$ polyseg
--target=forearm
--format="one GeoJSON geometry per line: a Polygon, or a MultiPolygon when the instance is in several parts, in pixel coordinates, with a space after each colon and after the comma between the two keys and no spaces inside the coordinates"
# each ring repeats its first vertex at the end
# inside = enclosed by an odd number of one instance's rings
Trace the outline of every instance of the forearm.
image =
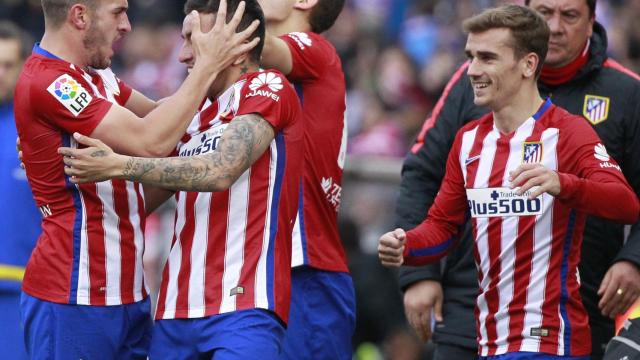
{"type": "Polygon", "coordinates": [[[186,79],[175,94],[165,99],[147,115],[143,118],[142,127],[138,130],[142,141],[152,156],[165,156],[173,150],[180,139],[183,135],[202,101],[206,96],[209,88],[217,76],[217,72],[212,72],[196,65],[191,73],[186,79]]]}
{"type": "Polygon", "coordinates": [[[638,219],[640,208],[636,195],[625,183],[618,181],[607,181],[583,179],[571,174],[559,173],[561,191],[557,198],[567,206],[591,214],[591,215],[622,223],[635,223],[638,219]]]}
{"type": "Polygon", "coordinates": [[[261,66],[266,69],[273,68],[278,70],[287,76],[292,70],[292,57],[291,52],[287,44],[281,39],[266,32],[264,46],[261,58],[261,66]]]}
{"type": "Polygon", "coordinates": [[[406,234],[406,241],[404,253],[405,265],[412,266],[417,266],[429,264],[433,264],[449,253],[449,252],[455,245],[458,238],[454,236],[457,231],[456,226],[448,223],[435,221],[428,219],[406,234]]]}

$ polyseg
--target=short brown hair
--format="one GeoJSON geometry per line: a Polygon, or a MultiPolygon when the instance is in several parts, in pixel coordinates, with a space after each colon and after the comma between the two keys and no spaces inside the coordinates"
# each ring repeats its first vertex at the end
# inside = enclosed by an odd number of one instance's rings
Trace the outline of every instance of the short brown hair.
{"type": "Polygon", "coordinates": [[[535,11],[525,6],[513,5],[506,5],[500,7],[489,9],[464,21],[463,26],[464,31],[468,33],[479,33],[498,28],[505,28],[510,30],[513,40],[513,47],[516,58],[521,58],[527,54],[532,52],[538,55],[539,61],[536,71],[536,76],[540,73],[548,50],[548,43],[550,34],[550,30],[545,20],[535,11]]]}
{"type": "Polygon", "coordinates": [[[317,4],[312,8],[309,17],[309,23],[312,29],[312,31],[319,34],[329,29],[335,22],[343,8],[345,0],[318,0],[317,4]]]}
{"type": "Polygon", "coordinates": [[[66,19],[69,9],[75,4],[81,4],[85,5],[90,9],[96,9],[100,0],[41,0],[46,25],[56,28],[60,26],[66,19]]]}
{"type": "MultiPolygon", "coordinates": [[[[249,27],[254,20],[259,20],[260,22],[257,29],[254,31],[252,39],[256,37],[260,38],[259,43],[248,53],[251,60],[259,64],[264,43],[265,35],[265,22],[263,13],[261,8],[256,0],[241,0],[245,1],[245,8],[243,16],[238,26],[236,31],[240,32],[249,27]]],[[[220,0],[187,0],[184,6],[184,12],[186,16],[192,11],[196,11],[209,14],[218,12],[220,0]]],[[[240,0],[227,0],[227,22],[231,20],[240,2],[240,0]]]]}

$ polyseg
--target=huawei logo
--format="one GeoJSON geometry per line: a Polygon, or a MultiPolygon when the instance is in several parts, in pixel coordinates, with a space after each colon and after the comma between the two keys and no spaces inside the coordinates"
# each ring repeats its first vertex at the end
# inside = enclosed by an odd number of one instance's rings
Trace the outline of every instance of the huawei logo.
{"type": "Polygon", "coordinates": [[[288,35],[288,36],[295,40],[300,48],[304,50],[305,46],[310,46],[312,45],[312,41],[308,34],[301,32],[293,32],[289,34],[288,35]]]}
{"type": "Polygon", "coordinates": [[[595,154],[594,155],[598,160],[606,162],[610,160],[610,157],[604,145],[600,143],[594,147],[595,154]]]}
{"type": "Polygon", "coordinates": [[[252,91],[256,91],[265,85],[273,92],[277,92],[283,88],[282,79],[274,73],[267,72],[269,73],[262,73],[252,80],[249,87],[252,91]]]}

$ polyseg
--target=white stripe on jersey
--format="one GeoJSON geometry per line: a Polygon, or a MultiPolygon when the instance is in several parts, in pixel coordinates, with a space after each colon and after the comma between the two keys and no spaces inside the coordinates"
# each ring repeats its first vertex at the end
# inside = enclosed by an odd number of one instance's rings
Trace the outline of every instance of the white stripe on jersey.
{"type": "Polygon", "coordinates": [[[169,269],[168,274],[168,283],[164,301],[165,301],[164,313],[162,317],[163,319],[174,318],[175,316],[178,291],[178,277],[181,265],[182,253],[181,239],[179,236],[184,228],[185,222],[185,210],[186,194],[182,194],[178,199],[176,206],[177,213],[174,234],[176,234],[176,240],[171,249],[167,265],[169,269]]]}
{"type": "MultiPolygon", "coordinates": [[[[231,290],[239,286],[247,286],[239,283],[244,260],[244,246],[246,239],[246,234],[248,211],[248,200],[250,192],[250,177],[251,167],[236,180],[229,190],[229,202],[228,219],[225,250],[225,268],[223,276],[221,298],[220,313],[230,312],[236,310],[236,294],[231,295],[231,290]]],[[[197,212],[198,217],[203,215],[197,212]]]]}
{"type": "Polygon", "coordinates": [[[466,186],[467,182],[467,166],[466,162],[469,157],[472,146],[477,135],[478,125],[470,131],[465,132],[462,136],[462,141],[460,153],[459,162],[463,165],[462,167],[463,178],[466,186]]]}
{"type": "MultiPolygon", "coordinates": [[[[496,151],[496,146],[497,140],[500,136],[499,132],[495,127],[492,131],[488,133],[483,142],[482,150],[481,151],[482,155],[479,161],[478,169],[473,187],[476,188],[487,188],[496,151]]],[[[489,273],[490,265],[488,232],[489,218],[476,218],[477,247],[480,258],[479,270],[482,274],[481,289],[487,289],[491,280],[489,273]]],[[[486,319],[489,313],[486,298],[486,293],[483,291],[477,299],[477,304],[479,311],[479,315],[478,320],[480,324],[480,345],[486,345],[488,337],[486,326],[486,319]]],[[[475,136],[472,138],[464,138],[463,140],[475,141],[475,136]]],[[[488,354],[482,353],[483,357],[488,354]]],[[[487,351],[484,347],[482,351],[487,351]]],[[[470,148],[470,145],[465,146],[470,148]]]]}
{"type": "MultiPolygon", "coordinates": [[[[272,216],[276,215],[271,212],[276,181],[278,157],[283,154],[278,154],[276,140],[275,138],[270,145],[270,154],[269,177],[267,204],[267,208],[265,218],[265,227],[263,237],[262,249],[256,270],[255,291],[256,307],[263,308],[269,308],[269,302],[268,293],[269,289],[266,288],[268,276],[267,269],[268,252],[271,239],[271,230],[272,216]]],[[[275,224],[276,228],[279,225],[275,224]]]]}
{"type": "Polygon", "coordinates": [[[209,222],[209,212],[212,193],[208,192],[198,193],[194,206],[195,213],[206,215],[206,217],[198,216],[194,218],[195,226],[190,257],[191,263],[190,270],[188,300],[188,315],[190,318],[195,317],[203,317],[205,312],[205,302],[204,295],[206,262],[209,222]]]}
{"type": "MultiPolygon", "coordinates": [[[[140,224],[145,220],[140,219],[137,192],[138,189],[143,200],[144,196],[141,184],[135,184],[131,182],[126,182],[128,206],[130,213],[131,224],[140,224]]],[[[133,228],[135,247],[135,264],[134,269],[143,268],[144,235],[141,228],[134,225],[133,228]]],[[[141,301],[143,297],[142,287],[149,293],[144,282],[143,271],[135,271],[134,275],[133,290],[134,301],[141,301]]]]}
{"type": "MultiPolygon", "coordinates": [[[[82,305],[86,305],[90,303],[90,297],[89,290],[90,286],[89,269],[88,237],[87,226],[87,211],[83,195],[79,188],[79,185],[74,185],[75,187],[82,205],[82,215],[80,233],[80,243],[78,281],[76,299],[76,303],[82,305]]],[[[77,144],[71,136],[71,147],[77,148],[77,144]]]]}
{"type": "MultiPolygon", "coordinates": [[[[501,240],[501,264],[500,281],[498,284],[499,307],[495,317],[496,321],[496,342],[497,348],[496,353],[500,354],[507,351],[508,346],[507,341],[509,334],[509,304],[513,299],[514,289],[515,249],[515,240],[518,235],[519,217],[502,217],[501,240]]],[[[510,150],[502,180],[501,186],[508,187],[510,183],[509,178],[509,170],[517,168],[522,163],[522,144],[532,133],[535,122],[531,117],[517,129],[513,137],[510,141],[510,150]]]]}
{"type": "Polygon", "coordinates": [[[104,236],[105,258],[105,264],[106,288],[106,305],[117,305],[121,304],[120,293],[121,269],[120,236],[119,227],[119,218],[114,207],[113,189],[111,181],[96,183],[96,192],[103,206],[103,220],[104,236]]]}
{"type": "Polygon", "coordinates": [[[292,254],[291,263],[292,267],[300,266],[304,264],[304,259],[302,239],[302,231],[300,223],[300,213],[304,210],[299,207],[297,210],[297,213],[292,233],[292,254]]]}

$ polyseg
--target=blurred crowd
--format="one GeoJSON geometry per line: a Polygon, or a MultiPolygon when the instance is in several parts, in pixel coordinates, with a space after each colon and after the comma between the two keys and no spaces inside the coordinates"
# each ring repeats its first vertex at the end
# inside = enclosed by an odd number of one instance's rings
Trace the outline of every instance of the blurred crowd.
{"type": "MultiPolygon", "coordinates": [[[[479,0],[348,0],[344,10],[334,27],[324,35],[335,45],[342,59],[347,83],[347,116],[349,131],[349,146],[340,217],[343,239],[348,252],[358,300],[358,323],[354,343],[358,346],[356,357],[363,359],[389,358],[396,359],[418,359],[427,357],[428,348],[423,347],[406,327],[395,275],[379,265],[374,251],[378,235],[391,227],[396,188],[401,162],[454,70],[465,60],[463,50],[465,38],[460,25],[462,20],[483,9],[506,1],[479,0]]],[[[129,14],[134,30],[119,42],[113,66],[116,73],[131,86],[154,99],[160,99],[173,93],[186,75],[185,67],[177,61],[181,40],[182,0],[131,0],[129,14]]],[[[610,56],[636,72],[640,72],[640,27],[632,25],[640,16],[640,0],[607,0],[598,2],[596,19],[608,30],[610,56]]],[[[39,39],[44,31],[43,17],[39,0],[0,0],[0,19],[10,19],[31,33],[34,39],[39,39]]],[[[161,237],[168,233],[173,221],[172,211],[162,211],[151,219],[148,228],[150,237],[161,237]]],[[[150,267],[159,266],[164,249],[150,249],[150,267]]]]}

